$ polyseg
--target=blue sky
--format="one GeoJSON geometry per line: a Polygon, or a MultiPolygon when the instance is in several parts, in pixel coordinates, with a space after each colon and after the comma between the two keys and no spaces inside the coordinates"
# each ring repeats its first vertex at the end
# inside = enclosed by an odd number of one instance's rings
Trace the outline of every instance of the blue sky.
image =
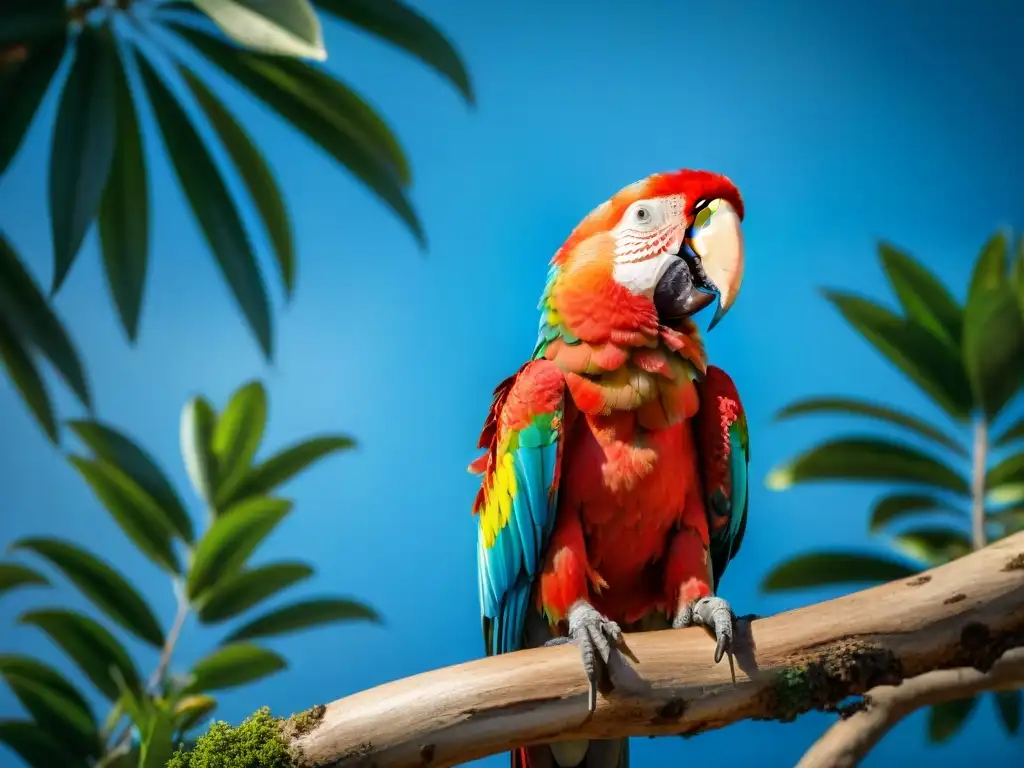
{"type": "MultiPolygon", "coordinates": [[[[729,174],[745,195],[748,270],[740,301],[708,339],[711,358],[737,380],[749,415],[753,456],[749,531],[722,588],[739,612],[773,613],[838,593],[760,595],[758,581],[772,564],[810,547],[872,543],[865,536],[866,509],[878,490],[831,485],[770,492],[762,482],[771,466],[850,424],[820,419],[773,424],[772,413],[795,397],[836,392],[874,398],[940,421],[942,416],[848,329],[816,292],[823,284],[889,297],[873,249],[884,237],[920,256],[961,295],[977,248],[997,226],[1024,226],[1022,60],[1014,49],[1024,28],[1024,11],[1011,2],[793,2],[499,3],[439,0],[417,4],[456,40],[471,70],[480,104],[472,111],[433,73],[385,45],[328,22],[329,67],[365,92],[394,126],[414,162],[414,199],[431,241],[424,258],[405,229],[346,173],[246,95],[229,88],[229,103],[264,146],[288,196],[299,248],[298,293],[289,307],[274,286],[278,354],[273,365],[264,365],[163,163],[156,164],[152,266],[138,347],[125,344],[106,296],[94,231],[56,302],[88,363],[100,416],[125,429],[152,450],[182,489],[186,482],[177,447],[179,408],[198,391],[220,404],[242,382],[259,376],[270,390],[269,452],[313,432],[344,431],[359,438],[358,451],[326,461],[287,488],[298,507],[256,559],[302,556],[314,562],[320,574],[302,593],[353,592],[385,614],[386,626],[329,628],[273,642],[292,662],[291,671],[222,697],[221,716],[235,721],[264,702],[284,714],[379,683],[481,655],[471,501],[477,486],[465,471],[494,386],[532,350],[547,260],[579,218],[621,186],[653,172],[688,166],[729,174]]],[[[57,451],[46,443],[4,377],[0,379],[0,484],[3,488],[0,545],[30,533],[74,538],[118,563],[170,620],[172,597],[163,577],[136,553],[57,451]]],[[[793,724],[747,723],[692,739],[636,740],[633,755],[637,766],[726,757],[726,765],[791,766],[830,720],[810,714],[793,724]]],[[[55,101],[51,92],[35,130],[0,188],[0,222],[42,282],[51,279],[44,162],[55,101]]],[[[913,717],[885,740],[864,765],[923,758],[938,766],[969,760],[1005,766],[1022,748],[999,731],[987,700],[965,733],[941,750],[925,746],[923,716],[913,717]]],[[[60,658],[37,634],[11,626],[18,612],[45,599],[80,599],[25,591],[0,603],[3,650],[60,658]]],[[[217,636],[190,624],[177,659],[181,667],[210,649],[217,636]]],[[[12,714],[17,703],[2,689],[0,715],[12,714]]],[[[75,404],[61,391],[62,414],[75,414],[75,404]]],[[[261,239],[268,278],[275,275],[261,239]]]]}

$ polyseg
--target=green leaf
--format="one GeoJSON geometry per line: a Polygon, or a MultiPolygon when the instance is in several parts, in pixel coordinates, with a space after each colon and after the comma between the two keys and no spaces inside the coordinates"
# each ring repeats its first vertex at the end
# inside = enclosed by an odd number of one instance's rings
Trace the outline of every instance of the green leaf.
{"type": "Polygon", "coordinates": [[[84,406],[91,409],[91,399],[80,359],[63,326],[52,310],[36,283],[22,264],[13,247],[6,237],[0,234],[0,314],[12,329],[16,336],[34,345],[52,364],[84,406]]]}
{"type": "MultiPolygon", "coordinates": [[[[995,494],[1002,489],[1009,489],[1024,484],[1024,451],[1009,456],[988,471],[986,477],[986,487],[991,494],[995,494]]],[[[1012,501],[1012,496],[1008,500],[1012,501]]]]}
{"type": "Polygon", "coordinates": [[[62,284],[79,250],[89,227],[96,216],[115,152],[117,119],[116,69],[121,65],[109,29],[86,26],[79,37],[71,72],[64,85],[53,132],[49,176],[49,201],[54,258],[54,271],[51,292],[56,293],[62,284]]]}
{"type": "Polygon", "coordinates": [[[910,446],[880,438],[864,437],[844,437],[825,442],[772,471],[767,478],[768,488],[780,490],[797,483],[828,480],[899,481],[933,486],[958,493],[967,494],[969,489],[967,482],[959,473],[933,457],[910,446]]]}
{"type": "Polygon", "coordinates": [[[101,740],[96,721],[90,708],[81,693],[59,673],[51,667],[28,657],[15,655],[2,655],[0,659],[0,674],[25,708],[38,724],[46,728],[49,732],[62,734],[62,743],[75,753],[75,757],[95,756],[99,751],[101,740]]]}
{"type": "Polygon", "coordinates": [[[166,527],[173,529],[187,542],[191,542],[194,535],[192,521],[174,488],[152,456],[126,435],[107,424],[94,420],[76,420],[67,422],[68,426],[83,443],[99,458],[115,466],[128,476],[158,504],[165,518],[166,527]]]}
{"type": "Polygon", "coordinates": [[[791,404],[778,412],[776,419],[782,419],[799,415],[821,413],[835,413],[861,415],[894,425],[904,427],[917,434],[952,450],[962,456],[967,457],[967,451],[953,438],[922,420],[903,412],[881,405],[853,398],[839,397],[820,397],[801,400],[791,404]]]}
{"type": "Polygon", "coordinates": [[[380,617],[374,610],[364,604],[353,600],[336,598],[321,598],[297,602],[271,611],[247,623],[229,635],[224,642],[233,642],[263,637],[281,635],[334,622],[351,621],[367,621],[380,624],[380,617]]]}
{"type": "Polygon", "coordinates": [[[422,246],[425,242],[422,226],[404,190],[409,176],[408,164],[389,128],[365,102],[349,88],[320,70],[300,61],[245,52],[180,24],[169,22],[169,26],[212,62],[345,166],[396,213],[410,229],[422,246]]]}
{"type": "Polygon", "coordinates": [[[850,551],[822,551],[798,555],[772,569],[762,582],[762,590],[770,592],[843,584],[869,584],[882,583],[915,575],[920,571],[901,561],[886,556],[850,551]]]}
{"type": "Polygon", "coordinates": [[[1022,717],[1021,712],[1022,708],[1021,703],[1022,694],[1020,690],[997,691],[994,695],[1001,722],[1008,734],[1015,735],[1019,730],[1022,717]]]}
{"type": "Polygon", "coordinates": [[[1024,530],[1024,506],[1018,506],[1005,509],[992,513],[987,516],[987,521],[993,523],[1002,527],[1002,536],[1006,536],[1024,530]]]}
{"type": "Polygon", "coordinates": [[[180,449],[189,479],[196,493],[208,506],[212,507],[215,494],[217,471],[216,460],[212,447],[213,436],[217,420],[216,412],[208,400],[201,396],[195,396],[188,401],[182,411],[180,425],[180,449]]]}
{"type": "Polygon", "coordinates": [[[295,273],[295,260],[293,236],[289,218],[282,195],[273,174],[253,140],[227,109],[219,98],[211,91],[188,69],[180,67],[180,73],[225,147],[250,195],[266,229],[273,247],[287,297],[291,298],[294,289],[295,273]]]}
{"type": "Polygon", "coordinates": [[[948,562],[969,553],[973,548],[968,536],[962,531],[947,527],[933,526],[923,526],[902,532],[894,536],[894,543],[898,549],[910,557],[932,566],[948,562]]]}
{"type": "Polygon", "coordinates": [[[130,683],[117,668],[111,668],[111,674],[119,694],[115,703],[115,709],[122,709],[136,729],[140,732],[146,731],[152,718],[156,715],[155,700],[148,695],[143,689],[130,683]]]}
{"type": "Polygon", "coordinates": [[[339,435],[318,437],[307,440],[290,447],[254,467],[233,497],[233,501],[259,495],[269,493],[307,468],[317,461],[336,451],[348,450],[356,444],[351,438],[339,435]]]}
{"type": "Polygon", "coordinates": [[[193,681],[187,690],[191,692],[221,690],[254,682],[282,670],[287,667],[286,661],[279,655],[267,649],[248,643],[238,643],[225,646],[199,661],[192,669],[193,681]]]}
{"type": "Polygon", "coordinates": [[[1004,446],[1013,442],[1024,439],[1024,418],[1022,418],[1008,427],[993,441],[993,446],[998,447],[1004,446]]]}
{"type": "Polygon", "coordinates": [[[82,694],[55,669],[35,659],[26,656],[5,654],[0,656],[0,675],[4,676],[13,675],[51,689],[83,712],[95,722],[90,708],[82,694]]]}
{"type": "Polygon", "coordinates": [[[0,46],[5,47],[9,44],[21,44],[64,35],[67,24],[67,8],[64,0],[5,0],[0,9],[0,46]]]}
{"type": "Polygon", "coordinates": [[[991,489],[986,495],[986,503],[998,505],[1009,504],[1013,504],[1024,502],[1024,480],[1012,482],[991,489]]]}
{"type": "Polygon", "coordinates": [[[879,248],[880,259],[896,294],[907,316],[952,345],[954,349],[959,348],[963,330],[963,311],[946,287],[928,270],[919,262],[906,253],[887,243],[880,243],[879,248]]]}
{"type": "Polygon", "coordinates": [[[185,733],[195,727],[215,710],[218,701],[213,697],[202,693],[183,697],[176,705],[175,710],[177,728],[181,733],[185,733]]]}
{"type": "Polygon", "coordinates": [[[213,436],[212,445],[218,472],[215,508],[222,509],[247,474],[262,439],[267,417],[267,398],[265,389],[259,381],[252,381],[235,391],[217,422],[213,436]]]}
{"type": "Polygon", "coordinates": [[[1024,235],[1018,238],[1016,249],[1016,257],[1013,270],[1012,283],[1014,287],[1020,307],[1022,312],[1024,312],[1024,235]]]}
{"type": "Polygon", "coordinates": [[[449,40],[428,20],[412,8],[395,0],[313,0],[316,5],[328,13],[376,35],[415,56],[449,80],[471,105],[474,101],[473,91],[468,74],[459,55],[449,40]]]}
{"type": "MultiPolygon", "coordinates": [[[[65,28],[62,24],[60,36],[34,46],[27,51],[27,57],[22,63],[6,65],[0,69],[0,112],[5,116],[0,123],[0,178],[4,174],[17,154],[64,55],[67,43],[65,28]]],[[[7,31],[7,23],[5,19],[0,25],[0,35],[7,31]]]]}
{"type": "Polygon", "coordinates": [[[173,574],[180,573],[180,566],[173,545],[173,529],[169,527],[166,516],[154,499],[132,479],[114,465],[102,459],[93,460],[78,456],[69,456],[68,460],[84,478],[100,501],[132,542],[150,559],[173,574]]]}
{"type": "Polygon", "coordinates": [[[216,519],[196,547],[187,581],[187,593],[190,599],[194,599],[204,591],[240,569],[252,552],[292,509],[292,501],[266,497],[255,497],[241,502],[230,508],[221,516],[216,519]]]}
{"type": "Polygon", "coordinates": [[[114,80],[117,119],[116,145],[109,176],[99,207],[99,234],[105,273],[110,293],[129,341],[135,343],[147,275],[149,247],[149,192],[144,147],[137,111],[123,67],[118,65],[114,80]]]}
{"type": "Polygon", "coordinates": [[[137,57],[141,75],[177,178],[195,218],[237,302],[268,360],[272,358],[272,332],[269,299],[252,247],[237,208],[213,159],[183,108],[144,57],[137,57]]]}
{"type": "Polygon", "coordinates": [[[78,758],[96,757],[102,751],[97,725],[90,712],[84,711],[73,701],[63,696],[61,692],[34,680],[4,671],[3,675],[10,689],[37,723],[54,735],[59,734],[60,742],[78,758]]]}
{"type": "Polygon", "coordinates": [[[59,444],[59,433],[53,407],[45,384],[34,360],[0,315],[0,357],[11,381],[20,393],[23,401],[53,444],[59,444]]]}
{"type": "Polygon", "coordinates": [[[319,19],[307,0],[277,0],[270,2],[263,0],[193,0],[196,6],[208,15],[226,35],[248,49],[263,51],[267,53],[306,58],[322,61],[327,58],[319,19]]]}
{"type": "Polygon", "coordinates": [[[198,614],[202,623],[215,623],[232,618],[289,587],[312,576],[314,572],[310,566],[300,562],[280,562],[240,571],[220,580],[206,593],[200,596],[198,614]]]}
{"type": "Polygon", "coordinates": [[[50,586],[49,582],[44,576],[33,569],[14,563],[0,563],[0,595],[10,590],[26,586],[50,586]]]}
{"type": "Polygon", "coordinates": [[[934,743],[943,743],[947,741],[960,731],[977,704],[977,697],[943,703],[932,706],[929,711],[928,722],[928,736],[930,741],[934,743]]]}
{"type": "Polygon", "coordinates": [[[826,291],[825,296],[851,325],[885,357],[904,373],[953,418],[964,419],[972,408],[971,390],[957,352],[918,323],[898,316],[869,300],[837,291],[826,291]]]}
{"type": "Polygon", "coordinates": [[[1024,321],[1007,269],[1008,244],[1004,235],[998,233],[986,243],[976,264],[965,310],[963,346],[964,363],[976,402],[990,420],[994,418],[1024,383],[1024,321]]]}
{"type": "Polygon", "coordinates": [[[960,509],[952,508],[940,499],[932,496],[916,494],[894,494],[880,499],[873,508],[870,519],[870,532],[877,532],[889,523],[911,516],[916,516],[924,514],[951,514],[961,519],[967,519],[967,513],[960,509]]]}
{"type": "Polygon", "coordinates": [[[175,727],[175,719],[172,712],[159,707],[153,714],[148,723],[142,740],[138,768],[165,768],[177,746],[174,741],[175,727]]]}
{"type": "Polygon", "coordinates": [[[47,634],[76,664],[96,687],[111,701],[117,700],[120,694],[111,670],[116,670],[133,689],[138,689],[140,685],[138,673],[129,655],[111,633],[94,620],[75,612],[54,609],[27,612],[20,617],[19,623],[37,627],[47,634]]]}
{"type": "Polygon", "coordinates": [[[0,742],[6,745],[32,768],[52,768],[57,765],[63,768],[87,768],[87,762],[73,755],[45,728],[32,722],[7,719],[0,721],[0,742]]]}
{"type": "Polygon", "coordinates": [[[44,558],[61,571],[68,579],[113,620],[129,631],[157,648],[163,647],[164,637],[158,621],[145,601],[119,572],[87,551],[69,542],[51,538],[25,538],[12,544],[11,549],[29,550],[44,558]]]}

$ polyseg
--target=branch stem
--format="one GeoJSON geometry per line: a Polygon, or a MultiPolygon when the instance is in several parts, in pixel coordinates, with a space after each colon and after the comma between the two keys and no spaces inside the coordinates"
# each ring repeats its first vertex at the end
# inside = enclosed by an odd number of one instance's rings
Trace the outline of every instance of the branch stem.
{"type": "Polygon", "coordinates": [[[295,737],[294,743],[309,764],[353,768],[372,764],[380,768],[444,768],[522,746],[562,740],[698,733],[750,718],[787,720],[807,711],[835,706],[848,696],[938,670],[973,666],[988,671],[1008,649],[1024,645],[1024,532],[919,575],[771,617],[737,621],[735,683],[726,664],[713,663],[714,642],[699,628],[627,634],[626,641],[637,662],[613,654],[610,671],[614,689],[599,692],[596,712],[588,713],[588,684],[577,649],[567,645],[531,649],[490,657],[388,683],[326,705],[316,727],[295,737]]]}
{"type": "Polygon", "coordinates": [[[176,581],[175,590],[177,601],[177,607],[176,614],[171,627],[166,637],[157,665],[148,682],[147,688],[151,691],[161,682],[168,667],[185,622],[189,613],[189,604],[182,585],[176,581]]]}
{"type": "Polygon", "coordinates": [[[986,476],[989,447],[988,425],[986,417],[982,416],[975,422],[972,455],[971,502],[972,545],[975,550],[985,547],[987,543],[985,502],[986,488],[986,476]]]}

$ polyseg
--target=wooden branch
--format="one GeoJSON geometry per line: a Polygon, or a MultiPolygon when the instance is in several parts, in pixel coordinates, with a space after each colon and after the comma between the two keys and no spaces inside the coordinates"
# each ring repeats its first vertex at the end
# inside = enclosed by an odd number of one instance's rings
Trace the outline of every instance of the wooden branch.
{"type": "Polygon", "coordinates": [[[1024,532],[925,573],[808,607],[749,622],[741,618],[737,634],[737,683],[731,684],[728,663],[713,664],[713,642],[701,628],[632,634],[626,638],[638,664],[613,657],[616,689],[600,696],[596,713],[587,716],[586,681],[577,651],[572,645],[535,649],[478,660],[388,683],[328,704],[317,726],[294,740],[307,765],[388,768],[411,766],[450,766],[519,746],[581,737],[602,738],[642,735],[694,734],[749,718],[789,720],[808,710],[831,708],[847,696],[940,669],[972,667],[987,673],[1006,650],[1024,645],[1024,532]]]}
{"type": "Polygon", "coordinates": [[[1024,687],[1024,647],[1007,651],[986,674],[971,668],[932,671],[907,680],[897,686],[879,686],[865,695],[862,708],[833,725],[808,751],[798,764],[796,768],[853,768],[895,724],[918,709],[923,707],[971,697],[986,691],[1011,690],[1024,687]]]}

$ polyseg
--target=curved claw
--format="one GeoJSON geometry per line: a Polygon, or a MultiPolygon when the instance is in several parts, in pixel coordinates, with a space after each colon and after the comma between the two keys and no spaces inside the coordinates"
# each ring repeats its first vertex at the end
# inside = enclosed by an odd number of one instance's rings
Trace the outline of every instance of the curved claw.
{"type": "Polygon", "coordinates": [[[673,627],[678,628],[694,625],[700,625],[712,631],[717,640],[714,657],[715,663],[719,663],[724,656],[728,655],[732,680],[735,685],[735,665],[732,649],[734,632],[733,623],[733,612],[728,602],[719,597],[704,597],[692,604],[682,608],[673,623],[673,627]]]}
{"type": "Polygon", "coordinates": [[[569,642],[578,646],[589,683],[588,711],[592,713],[596,710],[597,689],[602,665],[608,666],[613,647],[619,648],[624,646],[624,638],[621,629],[617,623],[607,619],[588,603],[580,600],[570,608],[568,615],[569,636],[551,639],[544,645],[557,645],[569,642]]]}

